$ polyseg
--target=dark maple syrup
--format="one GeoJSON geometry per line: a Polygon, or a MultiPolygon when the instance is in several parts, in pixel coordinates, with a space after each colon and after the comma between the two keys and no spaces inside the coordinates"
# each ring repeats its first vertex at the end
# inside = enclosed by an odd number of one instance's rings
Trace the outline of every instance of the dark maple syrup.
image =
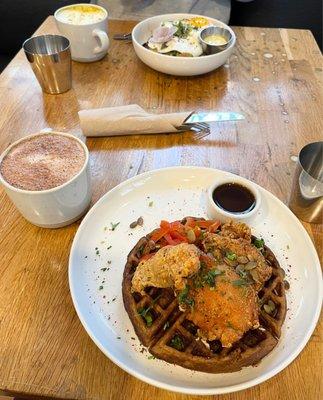
{"type": "Polygon", "coordinates": [[[256,204],[256,200],[254,194],[246,187],[240,184],[236,183],[225,183],[215,188],[212,194],[212,197],[216,205],[222,209],[228,212],[235,213],[245,213],[249,212],[254,208],[256,204]]]}

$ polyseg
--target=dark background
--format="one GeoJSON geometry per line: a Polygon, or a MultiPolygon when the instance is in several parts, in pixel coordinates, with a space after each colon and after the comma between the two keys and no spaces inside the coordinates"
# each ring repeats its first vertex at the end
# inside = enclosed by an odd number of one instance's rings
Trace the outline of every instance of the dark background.
{"type": "Polygon", "coordinates": [[[282,28],[306,29],[311,30],[322,51],[322,0],[255,0],[249,3],[232,2],[232,8],[231,12],[230,25],[269,27],[282,28]]]}
{"type": "MultiPolygon", "coordinates": [[[[233,0],[230,23],[231,25],[269,27],[293,28],[308,29],[312,31],[321,49],[322,49],[322,0],[255,0],[250,3],[240,3],[233,0]]],[[[56,9],[66,5],[75,3],[78,1],[64,0],[0,0],[0,72],[14,56],[21,47],[22,42],[31,35],[48,15],[53,14],[56,9]]]]}

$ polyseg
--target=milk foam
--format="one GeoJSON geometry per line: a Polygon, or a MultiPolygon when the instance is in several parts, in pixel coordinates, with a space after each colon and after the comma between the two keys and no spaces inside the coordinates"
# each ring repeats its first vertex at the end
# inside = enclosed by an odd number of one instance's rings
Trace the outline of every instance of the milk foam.
{"type": "Polygon", "coordinates": [[[106,13],[102,9],[89,5],[90,6],[82,5],[73,6],[62,9],[57,15],[57,19],[62,22],[74,25],[84,25],[96,23],[105,19],[106,13]]]}

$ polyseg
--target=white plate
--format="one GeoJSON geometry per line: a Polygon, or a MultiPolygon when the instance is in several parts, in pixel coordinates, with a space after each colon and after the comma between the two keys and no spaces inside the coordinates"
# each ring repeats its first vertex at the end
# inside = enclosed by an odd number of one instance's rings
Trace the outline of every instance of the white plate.
{"type": "Polygon", "coordinates": [[[252,226],[254,233],[263,237],[267,245],[272,249],[286,273],[291,288],[287,293],[288,310],[279,345],[256,367],[248,367],[239,372],[214,375],[192,371],[155,359],[148,359],[148,352],[140,353],[141,347],[123,305],[121,289],[122,276],[127,254],[140,237],[157,227],[161,219],[176,220],[188,215],[206,217],[206,189],[218,179],[232,174],[214,169],[194,167],[176,167],[151,171],[135,177],[122,183],[103,196],[88,213],[81,224],[75,237],[70,254],[69,273],[70,290],[77,313],[83,325],[95,343],[110,359],[127,372],[148,383],[165,389],[192,394],[219,394],[241,390],[265,381],[279,372],[294,360],[308,341],[316,325],[321,307],[322,287],[320,264],[314,247],[309,237],[301,224],[285,205],[269,192],[258,186],[262,197],[262,206],[252,226]],[[129,229],[129,224],[140,216],[144,217],[144,226],[133,229],[129,229]],[[109,230],[111,223],[121,222],[114,231],[109,230]],[[100,268],[110,268],[104,271],[100,268]]]}

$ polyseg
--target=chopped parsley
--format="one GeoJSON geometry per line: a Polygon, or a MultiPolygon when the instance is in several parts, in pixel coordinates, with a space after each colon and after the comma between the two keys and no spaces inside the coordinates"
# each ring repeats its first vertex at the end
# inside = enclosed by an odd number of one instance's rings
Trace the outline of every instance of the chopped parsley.
{"type": "Polygon", "coordinates": [[[153,201],[150,201],[149,203],[149,207],[152,207],[153,205],[153,201]]]}
{"type": "Polygon", "coordinates": [[[206,284],[207,284],[211,287],[214,287],[215,285],[215,280],[216,276],[223,274],[222,273],[222,271],[216,269],[212,269],[207,272],[207,273],[203,278],[206,284]]]}
{"type": "Polygon", "coordinates": [[[177,25],[176,24],[177,30],[174,34],[174,36],[176,36],[180,38],[186,38],[191,30],[191,28],[190,26],[186,24],[181,21],[179,21],[177,25]]]}
{"type": "Polygon", "coordinates": [[[211,290],[214,290],[215,284],[215,280],[216,276],[223,274],[223,272],[214,268],[210,270],[206,270],[206,266],[202,261],[201,264],[201,268],[199,272],[196,276],[194,280],[194,287],[196,288],[200,288],[205,286],[206,285],[210,286],[210,288],[214,288],[211,290]]]}
{"type": "Polygon", "coordinates": [[[113,223],[111,221],[110,226],[111,224],[111,229],[109,230],[114,231],[116,228],[120,223],[121,222],[113,223]]]}
{"type": "Polygon", "coordinates": [[[180,303],[186,302],[185,301],[186,299],[189,291],[189,287],[187,284],[184,289],[179,293],[178,299],[180,303]]]}
{"type": "Polygon", "coordinates": [[[102,290],[103,288],[102,284],[100,287],[99,285],[99,290],[102,290]]]}
{"type": "Polygon", "coordinates": [[[226,258],[230,260],[231,261],[235,261],[237,259],[237,255],[234,253],[230,251],[229,250],[226,254],[226,258]]]}
{"type": "Polygon", "coordinates": [[[255,239],[253,243],[257,248],[262,249],[264,247],[264,243],[265,243],[263,239],[255,239]]]}
{"type": "Polygon", "coordinates": [[[147,360],[151,360],[155,359],[155,356],[151,355],[147,357],[149,359],[147,360]]]}
{"type": "Polygon", "coordinates": [[[178,297],[179,303],[189,305],[192,309],[194,306],[195,302],[193,298],[189,298],[188,296],[189,290],[190,289],[189,285],[186,285],[184,289],[179,293],[178,297]]]}
{"type": "Polygon", "coordinates": [[[143,307],[138,310],[138,314],[146,321],[146,325],[149,327],[152,326],[153,321],[153,317],[150,311],[156,302],[161,296],[162,295],[158,295],[153,301],[149,307],[145,308],[143,307]]]}
{"type": "Polygon", "coordinates": [[[170,346],[174,348],[179,351],[182,351],[184,348],[184,343],[181,337],[177,334],[171,339],[170,344],[170,346]]]}

